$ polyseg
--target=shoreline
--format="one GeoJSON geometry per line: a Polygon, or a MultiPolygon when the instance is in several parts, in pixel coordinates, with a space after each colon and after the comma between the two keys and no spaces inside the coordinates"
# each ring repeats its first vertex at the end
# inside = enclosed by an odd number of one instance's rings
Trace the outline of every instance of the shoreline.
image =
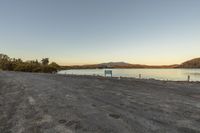
{"type": "Polygon", "coordinates": [[[104,70],[108,70],[112,71],[112,73],[113,77],[117,77],[132,78],[137,78],[161,80],[168,81],[185,81],[196,82],[200,82],[200,69],[74,69],[70,70],[63,70],[56,72],[59,74],[63,74],[86,75],[95,75],[104,76],[104,70]]]}
{"type": "Polygon", "coordinates": [[[6,72],[21,73],[37,74],[43,74],[56,75],[69,76],[82,77],[86,77],[101,78],[110,79],[125,80],[131,80],[135,81],[133,80],[149,81],[167,82],[171,82],[184,83],[200,83],[200,81],[194,81],[190,80],[192,81],[182,80],[167,80],[163,79],[162,81],[162,79],[148,78],[141,78],[133,77],[117,76],[113,76],[111,77],[107,76],[107,77],[100,75],[92,74],[94,75],[89,75],[73,74],[66,74],[52,73],[48,73],[32,72],[28,72],[12,71],[6,71],[0,70],[0,72],[6,72]]]}
{"type": "Polygon", "coordinates": [[[166,80],[162,79],[164,80],[152,78],[143,78],[129,77],[125,77],[121,76],[117,77],[115,76],[111,77],[107,77],[99,75],[86,75],[72,74],[56,74],[58,75],[71,76],[75,76],[80,77],[78,76],[83,77],[99,77],[107,79],[111,79],[124,80],[137,80],[146,81],[144,80],[148,81],[152,81],[167,82],[175,82],[190,83],[200,83],[200,81],[194,81],[180,80],[175,80],[177,81],[173,80],[166,80]]]}

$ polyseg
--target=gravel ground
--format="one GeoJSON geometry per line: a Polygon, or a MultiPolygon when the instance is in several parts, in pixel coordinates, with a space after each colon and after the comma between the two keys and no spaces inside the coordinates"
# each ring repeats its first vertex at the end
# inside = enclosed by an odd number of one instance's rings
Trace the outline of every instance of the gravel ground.
{"type": "Polygon", "coordinates": [[[128,79],[121,79],[86,76],[81,76],[45,74],[26,73],[14,72],[6,72],[0,71],[0,133],[200,133],[200,83],[175,82],[150,80],[128,79]]]}

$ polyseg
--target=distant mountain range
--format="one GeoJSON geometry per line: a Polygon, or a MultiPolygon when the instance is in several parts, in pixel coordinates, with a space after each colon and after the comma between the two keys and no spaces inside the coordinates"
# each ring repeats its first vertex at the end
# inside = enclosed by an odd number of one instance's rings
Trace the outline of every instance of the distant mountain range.
{"type": "Polygon", "coordinates": [[[111,62],[98,64],[86,65],[82,65],[66,66],[61,67],[64,69],[93,69],[100,68],[98,69],[105,68],[200,68],[200,58],[196,58],[185,62],[181,64],[167,65],[158,65],[160,66],[150,65],[134,64],[132,64],[124,62],[111,62]]]}
{"type": "Polygon", "coordinates": [[[107,63],[97,64],[98,67],[109,68],[172,68],[178,66],[176,65],[171,65],[163,66],[165,65],[161,66],[152,66],[148,65],[136,64],[132,64],[124,62],[111,62],[107,63]]]}
{"type": "Polygon", "coordinates": [[[97,64],[100,66],[114,67],[121,66],[128,66],[133,65],[125,62],[109,62],[107,63],[97,64]]]}

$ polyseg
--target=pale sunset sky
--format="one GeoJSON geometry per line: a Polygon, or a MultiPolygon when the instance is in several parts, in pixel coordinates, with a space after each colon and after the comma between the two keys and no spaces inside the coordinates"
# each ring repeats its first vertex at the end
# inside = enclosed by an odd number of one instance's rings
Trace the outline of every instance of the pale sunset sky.
{"type": "Polygon", "coordinates": [[[200,57],[200,0],[0,0],[0,52],[16,58],[22,58],[23,60],[38,59],[48,56],[51,60],[63,65],[88,64],[107,62],[113,61],[114,62],[122,61],[132,63],[154,65],[158,65],[177,64],[192,58],[200,57]]]}

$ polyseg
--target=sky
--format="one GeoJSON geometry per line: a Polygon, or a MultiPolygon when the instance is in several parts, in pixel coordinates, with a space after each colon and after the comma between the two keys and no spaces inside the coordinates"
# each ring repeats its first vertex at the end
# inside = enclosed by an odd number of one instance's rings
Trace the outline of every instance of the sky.
{"type": "Polygon", "coordinates": [[[200,57],[200,0],[0,0],[0,52],[16,58],[21,58],[25,60],[40,59],[47,56],[51,61],[55,61],[62,65],[72,65],[91,64],[114,61],[115,62],[121,61],[139,64],[158,65],[177,64],[196,57],[200,57]]]}

